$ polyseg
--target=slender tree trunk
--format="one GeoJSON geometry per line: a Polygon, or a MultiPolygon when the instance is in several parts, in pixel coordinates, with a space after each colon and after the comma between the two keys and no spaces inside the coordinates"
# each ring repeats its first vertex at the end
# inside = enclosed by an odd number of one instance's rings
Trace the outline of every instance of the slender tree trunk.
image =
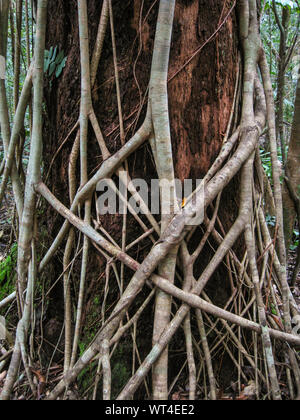
{"type": "Polygon", "coordinates": [[[275,2],[273,0],[273,7],[275,15],[276,20],[280,31],[280,40],[279,55],[280,59],[278,68],[277,89],[277,93],[276,104],[277,108],[276,117],[276,125],[278,138],[280,145],[282,154],[282,158],[285,165],[286,159],[286,142],[284,128],[284,102],[285,94],[286,82],[287,50],[288,44],[287,46],[288,31],[290,20],[290,11],[289,7],[282,7],[282,15],[280,19],[275,2]]]}
{"type": "MultiPolygon", "coordinates": [[[[300,77],[298,80],[294,111],[294,118],[287,160],[286,169],[286,182],[283,189],[284,213],[285,240],[287,249],[289,251],[296,219],[296,216],[299,217],[299,206],[300,192],[299,188],[300,182],[299,159],[300,153],[300,77]]],[[[299,273],[295,273],[296,277],[299,273]]]]}

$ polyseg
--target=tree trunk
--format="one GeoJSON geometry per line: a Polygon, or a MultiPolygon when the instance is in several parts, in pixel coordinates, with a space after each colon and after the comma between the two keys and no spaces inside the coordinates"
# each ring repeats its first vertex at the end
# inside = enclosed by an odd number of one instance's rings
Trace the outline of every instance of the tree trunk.
{"type": "MultiPolygon", "coordinates": [[[[300,79],[298,79],[297,89],[295,103],[293,124],[286,167],[286,173],[287,175],[286,182],[283,189],[283,199],[285,204],[284,209],[285,237],[287,249],[289,250],[293,236],[293,233],[295,225],[296,217],[299,217],[299,209],[300,191],[299,187],[300,183],[299,158],[300,154],[300,84],[300,79]]],[[[294,276],[294,281],[298,273],[296,272],[294,276]]],[[[299,266],[299,260],[296,265],[299,266]]]]}
{"type": "MultiPolygon", "coordinates": [[[[175,177],[181,180],[203,178],[220,152],[231,116],[236,83],[239,70],[239,61],[237,24],[234,12],[229,15],[230,6],[224,6],[223,2],[196,0],[188,2],[180,0],[176,2],[168,77],[169,112],[175,177]]],[[[144,115],[144,108],[139,119],[137,114],[149,81],[158,4],[152,8],[152,1],[141,1],[127,2],[113,0],[116,44],[120,74],[121,96],[127,139],[132,132],[131,126],[139,124],[144,115]]],[[[58,46],[68,58],[62,77],[57,80],[52,80],[51,87],[46,89],[48,130],[44,142],[44,156],[47,173],[53,156],[78,119],[80,90],[78,28],[75,2],[64,0],[49,4],[48,19],[47,48],[58,46]]],[[[93,91],[93,102],[109,151],[114,154],[121,146],[115,89],[111,37],[107,35],[104,41],[104,50],[93,91]]],[[[48,183],[52,192],[67,206],[71,205],[67,198],[65,181],[67,174],[68,159],[75,136],[74,131],[52,164],[48,183]]],[[[128,164],[131,177],[150,179],[156,177],[149,148],[144,147],[130,158],[128,164]]],[[[222,222],[225,229],[230,228],[238,211],[235,199],[238,180],[234,182],[226,193],[221,211],[222,222]]],[[[102,3],[90,0],[88,4],[90,49],[93,50],[102,3]]],[[[230,287],[221,281],[225,269],[221,268],[212,282],[219,286],[211,288],[212,296],[218,295],[220,303],[226,301],[230,287]]],[[[101,164],[97,142],[92,134],[88,140],[88,166],[90,172],[101,164]]],[[[91,250],[87,275],[90,283],[97,287],[91,273],[102,273],[105,261],[91,250]]],[[[120,216],[103,218],[103,227],[119,242],[121,238],[120,216]]],[[[49,209],[48,224],[54,238],[59,226],[60,219],[49,209]]],[[[59,290],[55,289],[52,298],[62,302],[63,298],[59,290]]],[[[130,219],[128,237],[134,237],[134,228],[130,219]]],[[[205,264],[201,260],[195,269],[198,275],[205,264]]],[[[206,246],[205,252],[210,259],[211,250],[206,246]]],[[[61,269],[56,259],[56,273],[60,273],[61,269]]],[[[91,295],[86,297],[87,302],[91,299],[91,295]]]]}

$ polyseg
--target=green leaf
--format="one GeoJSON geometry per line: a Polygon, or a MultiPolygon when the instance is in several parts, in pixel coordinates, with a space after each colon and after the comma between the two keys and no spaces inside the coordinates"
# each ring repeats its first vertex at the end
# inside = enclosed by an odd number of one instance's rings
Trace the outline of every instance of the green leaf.
{"type": "Polygon", "coordinates": [[[58,78],[61,74],[66,64],[67,58],[66,56],[57,67],[56,72],[56,78],[58,78]]]}
{"type": "Polygon", "coordinates": [[[274,305],[271,305],[271,311],[273,315],[277,316],[278,314],[274,305]]]}
{"type": "Polygon", "coordinates": [[[49,71],[49,76],[50,76],[54,73],[56,66],[55,62],[53,62],[50,64],[49,71]]]}
{"type": "Polygon", "coordinates": [[[46,50],[45,52],[44,67],[44,73],[48,73],[47,72],[49,68],[50,62],[50,54],[52,54],[50,48],[50,51],[46,50]]]}
{"type": "Polygon", "coordinates": [[[51,62],[54,62],[56,57],[57,51],[57,46],[56,46],[51,57],[51,62]]]}
{"type": "Polygon", "coordinates": [[[60,51],[56,58],[55,63],[56,61],[56,65],[59,65],[62,61],[64,58],[64,50],[60,51]]]}

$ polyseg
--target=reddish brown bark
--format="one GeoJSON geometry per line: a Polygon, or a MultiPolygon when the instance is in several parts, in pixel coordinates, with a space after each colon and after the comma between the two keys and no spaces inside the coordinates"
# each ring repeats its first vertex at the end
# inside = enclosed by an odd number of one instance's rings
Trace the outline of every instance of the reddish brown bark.
{"type": "Polygon", "coordinates": [[[172,137],[174,148],[174,157],[177,176],[181,179],[203,177],[218,154],[228,123],[231,111],[237,72],[237,42],[235,30],[236,23],[234,15],[230,16],[214,38],[206,46],[205,44],[218,27],[222,24],[230,8],[222,6],[224,2],[209,1],[195,1],[191,2],[179,1],[176,8],[174,33],[170,67],[170,76],[172,77],[202,45],[204,47],[195,57],[169,84],[169,93],[171,117],[172,137]]]}

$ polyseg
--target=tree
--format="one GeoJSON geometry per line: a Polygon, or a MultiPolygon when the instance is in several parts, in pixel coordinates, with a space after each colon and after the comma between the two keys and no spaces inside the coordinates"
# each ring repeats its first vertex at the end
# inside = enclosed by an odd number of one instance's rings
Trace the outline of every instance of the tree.
{"type": "MultiPolygon", "coordinates": [[[[300,181],[298,164],[299,156],[299,110],[300,92],[299,79],[298,82],[295,103],[295,112],[289,149],[286,172],[285,183],[283,190],[283,198],[285,201],[284,217],[285,215],[285,229],[287,238],[292,237],[296,218],[297,217],[299,224],[300,214],[299,186],[300,181]]],[[[296,265],[293,276],[293,285],[295,285],[299,270],[300,258],[300,249],[298,249],[298,253],[296,265]]],[[[290,243],[291,238],[288,242],[288,247],[290,243]]]]}
{"type": "MultiPolygon", "coordinates": [[[[9,399],[22,359],[33,395],[37,395],[30,367],[34,361],[27,345],[32,309],[47,269],[52,274],[46,284],[51,314],[64,310],[64,378],[47,397],[55,400],[98,357],[99,361],[93,396],[97,396],[100,372],[103,376],[103,400],[116,393],[112,386],[113,358],[111,350],[120,348],[130,330],[133,346],[132,372],[121,384],[119,399],[132,398],[142,387],[155,399],[168,399],[170,379],[176,376],[170,368],[169,347],[179,342],[182,327],[186,354],[183,363],[187,365],[190,399],[196,399],[197,376],[204,378],[207,370],[211,400],[218,398],[217,351],[225,351],[238,379],[238,388],[253,378],[255,383],[254,396],[281,399],[283,391],[275,361],[285,362],[289,398],[300,398],[300,371],[295,347],[300,346],[300,339],[292,330],[292,318],[298,322],[298,309],[288,284],[280,171],[277,152],[274,100],[269,68],[259,34],[259,12],[256,0],[227,1],[177,0],[94,1],[38,0],[33,70],[29,71],[16,111],[12,133],[8,131],[5,86],[1,80],[0,120],[6,160],[0,193],[2,199],[10,173],[13,186],[22,184],[15,163],[15,149],[33,81],[33,113],[30,152],[23,201],[14,186],[19,218],[17,281],[19,320],[13,354],[0,399],[9,399]],[[276,226],[274,238],[270,235],[264,214],[263,173],[258,147],[259,138],[267,125],[272,159],[276,226]],[[101,304],[95,303],[102,318],[94,337],[82,354],[78,352],[88,313],[84,306],[94,298],[92,288],[101,285],[93,278],[96,271],[102,279],[101,304]],[[131,180],[142,178],[149,183],[157,177],[168,182],[170,195],[160,183],[161,218],[155,218],[149,211],[140,216],[133,206],[146,210],[149,203],[131,180]],[[129,213],[100,216],[95,195],[99,182],[111,177],[110,186],[125,203],[129,213]],[[200,186],[178,203],[175,180],[201,179],[200,186]],[[38,236],[46,219],[51,229],[47,250],[40,259],[38,236]],[[150,316],[151,344],[141,328],[150,324],[145,312],[150,316]],[[63,276],[63,291],[53,286],[57,274],[63,276]],[[43,206],[48,210],[39,216],[36,211],[43,206]],[[152,391],[147,380],[152,369],[152,391]],[[53,293],[61,298],[53,305],[53,293]],[[41,171],[42,144],[44,165],[41,171]],[[117,280],[118,290],[110,285],[117,280]],[[63,251],[62,262],[57,250],[63,251]]],[[[7,23],[8,15],[1,10],[1,19],[7,23]]],[[[2,37],[6,40],[7,30],[4,24],[2,37]]]]}

